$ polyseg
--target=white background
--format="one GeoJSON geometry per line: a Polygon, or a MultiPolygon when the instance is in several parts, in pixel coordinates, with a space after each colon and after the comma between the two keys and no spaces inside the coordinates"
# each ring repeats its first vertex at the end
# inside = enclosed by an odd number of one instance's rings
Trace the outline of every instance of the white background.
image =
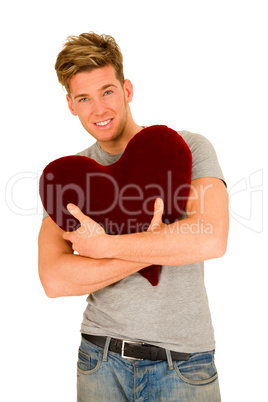
{"type": "Polygon", "coordinates": [[[126,77],[132,80],[135,90],[132,111],[136,122],[142,125],[165,124],[177,130],[187,130],[203,134],[213,143],[226,178],[230,195],[231,222],[228,253],[221,259],[208,261],[206,271],[206,282],[217,342],[216,360],[219,373],[223,402],[267,401],[266,389],[267,325],[267,261],[265,254],[267,243],[267,226],[264,221],[265,183],[267,172],[266,137],[268,133],[267,112],[268,80],[267,39],[268,35],[266,2],[258,0],[196,1],[151,1],[89,1],[49,0],[45,2],[11,0],[1,8],[1,77],[1,220],[2,224],[1,237],[2,252],[1,265],[1,378],[0,399],[4,401],[73,402],[76,398],[76,364],[80,325],[86,297],[50,299],[45,296],[38,278],[37,263],[37,239],[42,217],[38,191],[38,176],[46,164],[60,156],[76,153],[92,144],[92,140],[68,110],[63,90],[57,81],[54,66],[56,57],[68,35],[92,31],[114,35],[124,55],[126,77]]]}

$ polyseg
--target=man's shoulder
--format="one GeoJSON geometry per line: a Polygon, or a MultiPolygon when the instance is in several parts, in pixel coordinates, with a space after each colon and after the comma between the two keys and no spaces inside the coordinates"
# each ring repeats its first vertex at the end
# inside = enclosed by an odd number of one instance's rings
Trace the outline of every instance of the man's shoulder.
{"type": "Polygon", "coordinates": [[[180,130],[182,131],[177,131],[178,133],[184,140],[188,145],[188,146],[192,145],[196,143],[200,143],[207,142],[208,140],[205,136],[198,133],[194,133],[187,130],[180,130]]]}
{"type": "Polygon", "coordinates": [[[205,136],[198,133],[194,133],[186,130],[181,130],[183,131],[177,131],[180,136],[182,137],[189,147],[193,155],[201,152],[210,153],[212,152],[213,148],[212,144],[211,143],[205,136]]]}
{"type": "Polygon", "coordinates": [[[192,155],[192,180],[197,178],[210,176],[219,178],[225,182],[224,176],[220,167],[215,149],[211,142],[203,135],[184,130],[178,132],[190,148],[192,155]]]}

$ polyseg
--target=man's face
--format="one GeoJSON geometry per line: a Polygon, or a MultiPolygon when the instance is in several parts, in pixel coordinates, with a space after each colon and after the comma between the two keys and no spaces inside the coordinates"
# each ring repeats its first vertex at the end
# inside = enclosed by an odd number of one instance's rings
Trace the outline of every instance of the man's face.
{"type": "Polygon", "coordinates": [[[126,80],[123,87],[116,76],[114,67],[109,65],[105,67],[96,69],[90,72],[85,72],[79,73],[72,77],[70,81],[70,95],[67,95],[68,106],[72,114],[78,116],[84,128],[88,132],[99,142],[103,149],[108,151],[113,149],[113,145],[120,140],[125,133],[130,119],[129,107],[128,102],[131,101],[133,93],[132,85],[129,80],[126,80]]]}

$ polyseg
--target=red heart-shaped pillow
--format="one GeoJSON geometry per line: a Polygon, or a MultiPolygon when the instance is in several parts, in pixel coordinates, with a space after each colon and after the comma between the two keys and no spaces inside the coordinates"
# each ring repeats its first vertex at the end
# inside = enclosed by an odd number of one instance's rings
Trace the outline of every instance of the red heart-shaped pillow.
{"type": "MultiPolygon", "coordinates": [[[[189,147],[177,132],[165,126],[158,125],[145,128],[135,135],[129,142],[120,159],[112,165],[104,166],[85,156],[69,156],[57,159],[49,164],[44,170],[40,179],[40,196],[45,209],[56,224],[66,231],[77,230],[80,224],[66,209],[68,202],[77,205],[86,214],[103,226],[107,234],[122,234],[146,231],[153,216],[154,202],[157,197],[161,197],[164,201],[165,209],[163,216],[163,222],[167,224],[172,223],[178,219],[185,206],[189,194],[191,178],[192,156],[189,147]]],[[[139,271],[154,286],[158,284],[159,266],[154,265],[139,271]]]]}

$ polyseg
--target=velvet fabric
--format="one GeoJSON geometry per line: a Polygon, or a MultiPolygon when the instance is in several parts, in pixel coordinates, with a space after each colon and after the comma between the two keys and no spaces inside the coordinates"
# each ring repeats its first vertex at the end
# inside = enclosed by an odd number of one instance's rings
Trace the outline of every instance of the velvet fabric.
{"type": "MultiPolygon", "coordinates": [[[[163,125],[156,125],[143,129],[130,140],[124,152],[119,160],[113,164],[106,166],[101,165],[91,158],[76,155],[63,157],[55,160],[46,166],[40,178],[40,195],[44,208],[56,224],[65,231],[72,231],[78,229],[80,224],[66,209],[67,203],[72,203],[78,206],[84,213],[103,226],[107,233],[113,235],[146,231],[153,216],[155,198],[162,197],[165,207],[163,218],[164,223],[169,224],[176,221],[185,207],[189,193],[191,179],[192,157],[189,147],[177,132],[163,125]]],[[[160,266],[154,265],[139,271],[154,287],[158,283],[160,266]]]]}

